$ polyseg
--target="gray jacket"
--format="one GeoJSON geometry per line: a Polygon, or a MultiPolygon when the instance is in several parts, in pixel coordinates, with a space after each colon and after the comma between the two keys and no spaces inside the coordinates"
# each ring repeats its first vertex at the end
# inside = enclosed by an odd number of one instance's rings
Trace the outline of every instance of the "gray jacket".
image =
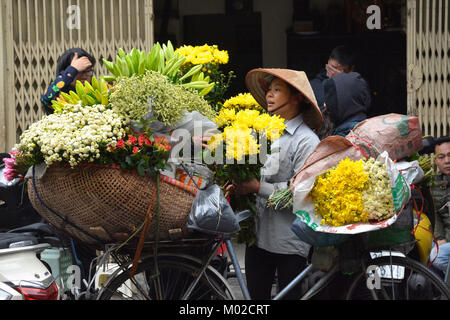
{"type": "Polygon", "coordinates": [[[273,192],[282,190],[288,187],[288,182],[294,174],[298,172],[303,165],[308,156],[312,153],[320,141],[316,134],[304,123],[301,115],[286,122],[287,127],[284,134],[271,145],[272,154],[268,158],[264,166],[261,170],[261,177],[260,188],[256,198],[257,216],[255,225],[256,229],[256,234],[258,239],[257,246],[270,252],[285,254],[298,254],[307,258],[310,246],[302,241],[292,232],[291,227],[295,217],[291,209],[279,210],[275,211],[267,206],[267,199],[273,192]]]}

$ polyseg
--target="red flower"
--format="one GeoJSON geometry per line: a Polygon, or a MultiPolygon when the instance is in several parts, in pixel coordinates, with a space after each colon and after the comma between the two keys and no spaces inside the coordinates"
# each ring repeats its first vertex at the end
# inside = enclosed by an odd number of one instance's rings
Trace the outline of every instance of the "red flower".
{"type": "Polygon", "coordinates": [[[135,148],[134,146],[132,151],[134,155],[135,154],[139,152],[139,148],[135,146],[135,148]]]}
{"type": "Polygon", "coordinates": [[[155,145],[161,145],[159,144],[164,145],[169,143],[167,142],[169,142],[167,138],[163,136],[158,136],[154,138],[154,141],[155,145]]]}
{"type": "Polygon", "coordinates": [[[131,146],[132,145],[136,144],[137,142],[137,138],[135,136],[131,135],[130,134],[127,142],[127,145],[131,146]]]}
{"type": "Polygon", "coordinates": [[[120,139],[117,143],[117,147],[119,148],[123,148],[125,144],[124,142],[125,141],[121,139],[121,141],[120,139]]]}
{"type": "Polygon", "coordinates": [[[146,137],[142,134],[141,134],[138,139],[138,142],[139,146],[143,146],[145,142],[146,137]]]}
{"type": "Polygon", "coordinates": [[[154,144],[160,152],[161,151],[169,151],[171,148],[170,144],[169,146],[169,141],[166,137],[162,136],[158,136],[154,138],[154,144]]]}

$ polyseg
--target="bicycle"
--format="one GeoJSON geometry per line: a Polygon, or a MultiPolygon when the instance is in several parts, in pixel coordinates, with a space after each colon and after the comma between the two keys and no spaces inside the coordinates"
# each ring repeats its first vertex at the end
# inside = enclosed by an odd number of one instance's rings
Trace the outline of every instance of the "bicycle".
{"type": "MultiPolygon", "coordinates": [[[[175,241],[171,240],[158,241],[158,248],[159,252],[155,257],[148,248],[152,248],[155,243],[151,241],[145,243],[143,252],[142,261],[138,266],[134,277],[130,276],[131,264],[132,262],[129,255],[123,256],[110,252],[120,267],[112,275],[98,293],[97,299],[102,300],[118,299],[122,298],[131,299],[164,299],[187,300],[234,300],[235,296],[227,279],[215,268],[211,266],[211,262],[216,255],[219,248],[225,243],[227,251],[234,265],[237,277],[240,283],[243,283],[243,276],[233,248],[230,235],[220,234],[206,237],[202,233],[202,237],[183,239],[175,241]],[[185,252],[186,248],[191,250],[197,248],[203,252],[208,251],[207,255],[202,253],[200,257],[185,252]]],[[[237,214],[238,220],[242,220],[249,217],[250,211],[237,214]]],[[[245,296],[249,301],[250,297],[244,285],[241,290],[246,291],[245,296]]]]}
{"type": "MultiPolygon", "coordinates": [[[[140,299],[219,300],[236,299],[228,280],[213,268],[210,263],[222,243],[225,243],[227,252],[235,271],[244,299],[251,300],[231,241],[232,235],[217,234],[216,236],[176,241],[165,241],[160,244],[167,249],[155,257],[151,254],[143,256],[134,276],[130,276],[130,259],[126,258],[121,261],[119,256],[115,257],[121,267],[112,274],[110,280],[100,289],[97,298],[101,300],[118,299],[140,299]],[[195,244],[208,248],[209,253],[199,258],[189,254],[178,252],[181,244],[188,248],[195,244]]],[[[354,248],[356,254],[349,256],[340,252],[337,256],[332,256],[332,263],[325,267],[318,263],[322,249],[315,249],[310,264],[282,290],[272,298],[279,301],[295,286],[304,281],[315,271],[320,270],[325,271],[318,280],[300,299],[305,300],[314,297],[330,284],[340,272],[349,270],[353,273],[347,291],[342,298],[350,300],[359,299],[429,299],[433,300],[450,299],[450,289],[437,275],[420,263],[388,248],[386,256],[374,256],[364,245],[363,236],[355,236],[346,245],[354,248]],[[341,257],[338,261],[336,257],[341,257]]],[[[242,221],[248,213],[237,213],[238,219],[242,221]]],[[[345,253],[345,247],[337,247],[337,251],[341,250],[345,253]]],[[[148,242],[148,247],[153,244],[148,242]]]]}

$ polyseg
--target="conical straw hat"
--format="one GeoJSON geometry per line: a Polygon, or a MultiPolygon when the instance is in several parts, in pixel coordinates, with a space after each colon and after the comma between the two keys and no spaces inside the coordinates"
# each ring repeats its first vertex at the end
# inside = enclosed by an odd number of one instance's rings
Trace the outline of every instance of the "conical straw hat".
{"type": "Polygon", "coordinates": [[[303,71],[298,71],[289,69],[267,68],[258,68],[252,70],[247,73],[245,81],[247,88],[255,99],[263,108],[267,109],[267,105],[265,95],[270,83],[272,76],[274,76],[283,80],[288,83],[300,92],[312,106],[303,116],[304,121],[313,129],[318,129],[322,126],[323,120],[322,114],[319,107],[311,86],[307,77],[303,71]]]}

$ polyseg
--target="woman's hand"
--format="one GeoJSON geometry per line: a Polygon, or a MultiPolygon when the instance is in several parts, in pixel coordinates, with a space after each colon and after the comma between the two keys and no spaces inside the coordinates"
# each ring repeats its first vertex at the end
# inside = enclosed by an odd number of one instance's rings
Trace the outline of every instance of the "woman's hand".
{"type": "Polygon", "coordinates": [[[244,182],[239,182],[235,181],[230,185],[226,187],[226,192],[225,197],[227,197],[232,194],[242,195],[246,195],[252,193],[258,193],[259,189],[260,183],[257,179],[254,178],[244,182]]]}
{"type": "Polygon", "coordinates": [[[71,62],[71,66],[78,70],[78,72],[83,72],[91,68],[92,66],[92,64],[88,58],[89,57],[84,56],[80,58],[78,57],[78,53],[76,52],[71,62]]]}
{"type": "Polygon", "coordinates": [[[215,134],[212,133],[206,133],[200,136],[193,136],[192,139],[193,143],[197,145],[201,145],[204,149],[205,148],[207,147],[207,143],[210,138],[215,134]]]}

